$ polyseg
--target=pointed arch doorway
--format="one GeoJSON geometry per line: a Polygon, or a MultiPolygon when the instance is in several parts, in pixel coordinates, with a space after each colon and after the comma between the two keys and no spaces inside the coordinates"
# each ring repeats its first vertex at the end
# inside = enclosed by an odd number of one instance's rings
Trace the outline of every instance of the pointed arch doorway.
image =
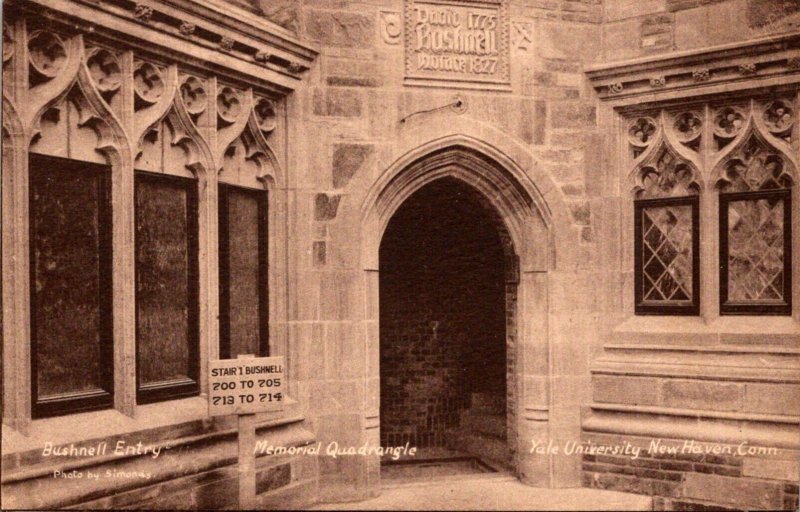
{"type": "Polygon", "coordinates": [[[507,229],[491,205],[470,185],[454,177],[442,177],[418,189],[395,211],[383,235],[380,250],[380,434],[382,446],[415,445],[418,454],[412,459],[399,461],[384,459],[383,476],[409,476],[412,462],[422,477],[427,473],[480,472],[512,468],[512,455],[507,444],[507,422],[514,412],[508,410],[508,383],[515,378],[508,371],[507,355],[509,342],[513,350],[513,323],[517,286],[516,257],[507,229]]]}
{"type": "MultiPolygon", "coordinates": [[[[381,247],[387,234],[392,238],[390,224],[403,205],[419,191],[423,197],[428,194],[428,185],[461,191],[462,200],[470,204],[471,218],[485,228],[490,225],[502,248],[502,258],[497,258],[497,245],[493,243],[495,279],[501,272],[503,296],[502,312],[505,320],[505,331],[495,328],[494,335],[505,339],[493,345],[505,350],[504,370],[505,382],[505,440],[501,445],[507,452],[507,467],[523,481],[534,485],[549,486],[552,478],[552,459],[527,453],[532,439],[545,440],[549,437],[550,382],[547,274],[553,250],[553,237],[550,231],[551,213],[544,198],[526,173],[540,174],[534,168],[524,171],[507,155],[496,148],[468,136],[454,135],[433,141],[410,151],[391,165],[372,186],[362,206],[362,258],[364,273],[367,366],[365,397],[364,435],[368,443],[378,445],[390,439],[380,434],[389,424],[381,415],[389,413],[388,379],[401,380],[385,370],[392,363],[381,353],[389,339],[381,334],[387,326],[386,307],[381,306],[383,262],[381,258],[381,247]]],[[[458,387],[454,418],[468,415],[472,404],[471,386],[458,387]]],[[[369,482],[380,483],[379,461],[371,461],[367,473],[369,482]]],[[[441,335],[435,320],[425,319],[425,336],[441,335]]],[[[436,434],[422,428],[428,444],[437,445],[436,434]]],[[[485,387],[495,394],[503,389],[503,381],[485,387]]],[[[490,399],[495,412],[502,414],[502,401],[490,399]]],[[[463,373],[476,366],[461,364],[463,373]]],[[[495,354],[491,359],[496,363],[503,358],[495,354]]],[[[414,248],[414,241],[404,240],[414,248]]]]}

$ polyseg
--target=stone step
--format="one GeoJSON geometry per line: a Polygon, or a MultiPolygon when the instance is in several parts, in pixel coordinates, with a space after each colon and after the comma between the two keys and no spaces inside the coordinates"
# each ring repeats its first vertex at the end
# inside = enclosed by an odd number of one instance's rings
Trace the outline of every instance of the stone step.
{"type": "Polygon", "coordinates": [[[512,466],[510,452],[505,441],[492,436],[468,431],[460,428],[458,429],[452,429],[447,432],[447,446],[452,449],[467,453],[481,459],[485,459],[510,470],[512,466]]]}
{"type": "Polygon", "coordinates": [[[463,430],[484,434],[504,440],[506,439],[506,418],[505,414],[490,414],[470,409],[461,411],[460,416],[460,425],[463,430]]]}
{"type": "Polygon", "coordinates": [[[491,414],[505,414],[505,401],[503,396],[495,393],[487,392],[480,392],[476,393],[472,393],[470,397],[471,409],[478,412],[483,412],[491,414]]]}

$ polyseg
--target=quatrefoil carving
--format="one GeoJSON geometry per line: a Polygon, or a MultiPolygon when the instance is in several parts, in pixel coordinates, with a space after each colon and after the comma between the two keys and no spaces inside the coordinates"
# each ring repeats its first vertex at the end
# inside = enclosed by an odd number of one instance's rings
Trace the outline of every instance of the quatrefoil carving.
{"type": "Polygon", "coordinates": [[[647,147],[651,142],[657,131],[657,126],[655,121],[649,117],[641,117],[632,121],[629,126],[628,133],[628,137],[631,144],[638,147],[647,147]]]}
{"type": "Polygon", "coordinates": [[[683,143],[687,143],[695,140],[700,134],[702,130],[702,121],[698,115],[694,112],[684,112],[676,115],[673,125],[676,136],[683,143]]]}
{"type": "Polygon", "coordinates": [[[29,54],[29,59],[32,70],[40,79],[48,80],[56,77],[66,64],[67,56],[67,51],[63,41],[56,35],[48,32],[38,31],[33,33],[28,42],[29,54]]]}
{"type": "Polygon", "coordinates": [[[150,63],[143,62],[137,65],[134,72],[134,89],[138,100],[150,105],[155,104],[164,93],[165,87],[165,83],[160,70],[150,63]]]}
{"type": "Polygon", "coordinates": [[[242,112],[242,103],[238,93],[232,88],[227,86],[222,88],[217,97],[217,111],[220,118],[224,123],[231,124],[235,122],[242,112]]]}
{"type": "Polygon", "coordinates": [[[91,52],[87,60],[87,67],[94,83],[98,90],[102,93],[111,93],[118,90],[121,86],[122,82],[122,76],[120,64],[115,56],[107,50],[102,49],[98,49],[91,52]]]}
{"type": "Polygon", "coordinates": [[[184,80],[180,88],[181,97],[188,113],[192,115],[198,115],[205,111],[207,104],[207,94],[203,82],[196,77],[190,76],[184,80]]]}
{"type": "Polygon", "coordinates": [[[724,107],[717,111],[714,117],[714,133],[718,136],[725,139],[731,139],[737,136],[741,131],[745,124],[746,118],[746,114],[738,108],[732,107],[724,107]]]}
{"type": "Polygon", "coordinates": [[[776,135],[782,135],[792,128],[793,123],[794,113],[792,108],[787,103],[782,100],[776,100],[768,104],[763,114],[763,119],[765,124],[770,132],[776,135]]]}
{"type": "Polygon", "coordinates": [[[254,108],[255,115],[259,129],[266,134],[271,132],[277,127],[277,116],[273,102],[265,98],[263,98],[258,100],[254,108]]]}

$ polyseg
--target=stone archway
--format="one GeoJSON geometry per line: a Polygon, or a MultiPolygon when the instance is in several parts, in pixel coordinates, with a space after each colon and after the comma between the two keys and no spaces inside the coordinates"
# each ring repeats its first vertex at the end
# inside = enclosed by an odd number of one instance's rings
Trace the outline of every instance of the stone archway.
{"type": "MultiPolygon", "coordinates": [[[[454,137],[416,149],[394,163],[372,187],[363,208],[362,262],[364,271],[365,307],[367,331],[367,357],[366,396],[364,428],[367,442],[379,445],[380,408],[379,333],[379,247],[389,220],[409,197],[424,186],[442,178],[457,179],[474,189],[488,208],[495,212],[517,263],[516,304],[506,329],[513,346],[508,349],[509,368],[508,403],[508,445],[512,452],[515,473],[523,482],[546,487],[551,484],[552,458],[529,455],[530,439],[549,439],[549,385],[551,369],[549,354],[547,274],[553,252],[550,213],[543,198],[535,187],[523,185],[525,172],[514,165],[506,155],[467,137],[454,137]]],[[[378,460],[368,470],[370,482],[379,478],[378,460]]]]}

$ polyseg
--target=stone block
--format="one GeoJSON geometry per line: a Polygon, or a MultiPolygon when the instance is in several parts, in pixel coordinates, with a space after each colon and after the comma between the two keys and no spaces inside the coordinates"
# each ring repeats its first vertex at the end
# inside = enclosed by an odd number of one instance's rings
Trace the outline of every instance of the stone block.
{"type": "Polygon", "coordinates": [[[670,49],[672,45],[674,28],[674,20],[672,14],[659,14],[645,17],[641,20],[639,45],[645,51],[651,52],[666,49],[670,49]]]}
{"type": "Polygon", "coordinates": [[[326,46],[366,48],[374,45],[377,32],[375,17],[357,12],[334,11],[315,9],[309,9],[304,12],[305,30],[307,37],[314,41],[326,46]]]}
{"type": "Polygon", "coordinates": [[[800,461],[794,460],[783,460],[765,459],[746,457],[743,461],[742,472],[743,476],[775,480],[785,480],[791,482],[796,482],[800,481],[800,461]]]}
{"type": "Polygon", "coordinates": [[[291,468],[290,464],[282,464],[257,472],[256,477],[256,494],[260,494],[274,490],[289,484],[291,480],[291,468]]]}
{"type": "Polygon", "coordinates": [[[597,402],[629,404],[634,405],[655,405],[659,402],[658,391],[658,379],[650,378],[615,376],[596,375],[592,378],[593,390],[593,399],[597,402]]]}
{"type": "Polygon", "coordinates": [[[560,102],[553,102],[551,105],[551,127],[556,128],[594,128],[596,121],[596,107],[593,103],[574,101],[564,101],[560,102]]]}
{"type": "Polygon", "coordinates": [[[744,410],[750,412],[774,414],[795,415],[800,415],[800,385],[784,384],[754,383],[747,383],[745,391],[744,410]]]}
{"type": "Polygon", "coordinates": [[[325,221],[334,219],[336,217],[340,199],[340,195],[331,195],[320,193],[315,196],[314,211],[314,219],[318,221],[325,221]]]}
{"type": "Polygon", "coordinates": [[[749,26],[761,28],[774,23],[790,15],[800,12],[800,3],[796,0],[748,0],[746,12],[749,26]]]}
{"type": "Polygon", "coordinates": [[[666,10],[666,0],[618,0],[605,3],[605,21],[615,21],[628,18],[640,17],[645,15],[663,12],[666,10]]]}
{"type": "Polygon", "coordinates": [[[686,473],[683,488],[684,496],[687,497],[719,504],[734,505],[739,508],[779,509],[782,505],[782,493],[781,484],[749,479],[697,473],[686,473]]]}
{"type": "Polygon", "coordinates": [[[675,13],[675,28],[674,43],[677,50],[691,49],[707,45],[707,37],[708,9],[704,7],[701,8],[684,10],[675,13]]]}
{"type": "Polygon", "coordinates": [[[590,224],[591,214],[589,203],[585,201],[569,201],[568,203],[574,222],[577,224],[585,226],[590,224]]]}
{"type": "Polygon", "coordinates": [[[365,144],[337,144],[334,146],[332,167],[333,171],[333,184],[334,188],[342,188],[346,186],[350,180],[362,167],[373,154],[375,149],[373,145],[365,144]]]}
{"type": "Polygon", "coordinates": [[[603,51],[606,59],[610,61],[617,60],[621,60],[637,56],[641,53],[639,39],[635,35],[640,31],[640,21],[637,19],[626,19],[622,20],[603,24],[604,37],[603,40],[603,51]]]}
{"type": "Polygon", "coordinates": [[[297,32],[299,25],[299,4],[297,0],[252,0],[265,18],[278,25],[294,32],[297,32]]]}
{"type": "Polygon", "coordinates": [[[344,117],[359,117],[362,113],[362,98],[358,90],[347,88],[333,87],[325,90],[315,89],[313,97],[313,111],[315,115],[323,116],[344,117]]]}
{"type": "Polygon", "coordinates": [[[663,405],[668,407],[712,410],[719,411],[732,411],[741,410],[743,398],[743,386],[739,384],[733,384],[705,381],[675,380],[668,380],[663,383],[663,405]]]}
{"type": "Polygon", "coordinates": [[[746,0],[730,0],[727,2],[713,5],[708,7],[709,16],[708,17],[709,21],[707,31],[707,43],[711,45],[717,45],[739,41],[746,38],[752,37],[751,30],[748,25],[746,0]]]}

